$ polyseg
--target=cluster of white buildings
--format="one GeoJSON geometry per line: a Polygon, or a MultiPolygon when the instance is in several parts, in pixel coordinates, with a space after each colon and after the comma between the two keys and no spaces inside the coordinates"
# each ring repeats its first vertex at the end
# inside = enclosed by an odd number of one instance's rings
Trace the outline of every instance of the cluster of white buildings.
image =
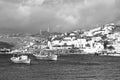
{"type": "Polygon", "coordinates": [[[114,51],[120,53],[120,33],[118,32],[114,32],[115,27],[116,29],[116,24],[115,26],[112,22],[111,24],[107,24],[97,28],[89,30],[90,31],[85,31],[81,33],[79,30],[68,33],[65,33],[60,36],[53,36],[49,42],[48,40],[48,47],[51,49],[69,49],[76,48],[81,50],[87,53],[98,53],[105,50],[112,50],[110,49],[106,49],[106,46],[110,47],[108,46],[110,46],[114,47],[114,51]],[[104,43],[106,42],[110,43],[108,44],[104,43]]]}

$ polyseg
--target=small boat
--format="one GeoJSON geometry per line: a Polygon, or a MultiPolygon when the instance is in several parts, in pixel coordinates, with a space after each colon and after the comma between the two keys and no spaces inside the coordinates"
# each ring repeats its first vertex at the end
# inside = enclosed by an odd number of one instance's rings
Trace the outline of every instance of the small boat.
{"type": "Polygon", "coordinates": [[[33,54],[37,59],[48,60],[55,60],[53,61],[57,60],[57,55],[52,55],[54,54],[50,55],[45,55],[37,54],[33,54]]]}
{"type": "Polygon", "coordinates": [[[25,63],[30,64],[31,60],[30,57],[29,59],[27,55],[23,55],[16,57],[14,56],[9,59],[14,63],[25,63]]]}
{"type": "Polygon", "coordinates": [[[35,59],[47,60],[51,60],[56,61],[57,59],[57,55],[50,52],[42,51],[44,52],[40,51],[40,53],[34,54],[33,55],[37,58],[35,59]]]}
{"type": "Polygon", "coordinates": [[[101,53],[103,54],[99,54],[102,56],[120,56],[120,53],[101,53]]]}
{"type": "Polygon", "coordinates": [[[108,54],[108,56],[120,56],[120,54],[118,53],[114,53],[112,54],[108,54]]]}

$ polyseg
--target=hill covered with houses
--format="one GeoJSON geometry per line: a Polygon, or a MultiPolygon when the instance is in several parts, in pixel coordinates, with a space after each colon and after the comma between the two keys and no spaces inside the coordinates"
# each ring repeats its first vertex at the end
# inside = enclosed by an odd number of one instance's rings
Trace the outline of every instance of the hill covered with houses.
{"type": "Polygon", "coordinates": [[[68,54],[71,50],[72,52],[76,51],[80,54],[82,51],[85,54],[104,53],[102,52],[113,53],[120,53],[120,26],[112,23],[108,24],[106,24],[102,26],[92,29],[84,31],[82,30],[77,30],[69,32],[63,33],[50,33],[45,31],[41,34],[35,34],[33,35],[29,34],[29,35],[27,34],[23,36],[15,34],[13,35],[4,35],[6,36],[1,35],[1,40],[4,41],[15,44],[15,47],[13,47],[10,53],[15,53],[17,52],[22,53],[26,53],[31,54],[37,52],[38,52],[42,49],[45,49],[54,51],[64,51],[62,53],[67,53],[65,51],[69,51],[68,54]]]}
{"type": "Polygon", "coordinates": [[[120,53],[120,26],[118,25],[116,25],[112,23],[108,24],[106,24],[102,26],[89,30],[85,31],[79,30],[77,30],[70,32],[59,35],[50,36],[48,42],[47,47],[48,45],[49,49],[55,50],[62,49],[62,50],[67,49],[78,49],[88,54],[89,53],[100,53],[104,51],[118,53],[120,53]]]}

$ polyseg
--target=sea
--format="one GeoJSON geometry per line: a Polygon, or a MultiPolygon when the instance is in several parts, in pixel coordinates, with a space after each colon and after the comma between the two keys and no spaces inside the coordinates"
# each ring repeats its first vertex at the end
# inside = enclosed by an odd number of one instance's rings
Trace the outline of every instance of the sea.
{"type": "Polygon", "coordinates": [[[41,60],[37,60],[34,56],[30,55],[28,55],[31,59],[31,64],[15,64],[10,61],[10,58],[13,56],[9,54],[3,54],[1,55],[0,56],[0,80],[120,80],[120,57],[101,56],[90,55],[82,54],[76,54],[64,55],[60,55],[58,56],[58,60],[56,61],[41,60]]]}

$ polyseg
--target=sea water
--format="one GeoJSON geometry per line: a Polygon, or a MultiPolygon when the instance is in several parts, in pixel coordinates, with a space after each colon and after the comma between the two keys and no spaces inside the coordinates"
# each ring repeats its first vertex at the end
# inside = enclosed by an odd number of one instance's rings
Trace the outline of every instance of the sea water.
{"type": "Polygon", "coordinates": [[[12,57],[12,55],[0,55],[0,80],[120,80],[120,57],[114,57],[102,56],[86,55],[73,54],[69,55],[62,55],[58,56],[58,61],[52,61],[40,60],[34,59],[36,58],[31,55],[28,56],[32,59],[31,64],[15,64],[10,61],[10,57],[12,57]]]}

